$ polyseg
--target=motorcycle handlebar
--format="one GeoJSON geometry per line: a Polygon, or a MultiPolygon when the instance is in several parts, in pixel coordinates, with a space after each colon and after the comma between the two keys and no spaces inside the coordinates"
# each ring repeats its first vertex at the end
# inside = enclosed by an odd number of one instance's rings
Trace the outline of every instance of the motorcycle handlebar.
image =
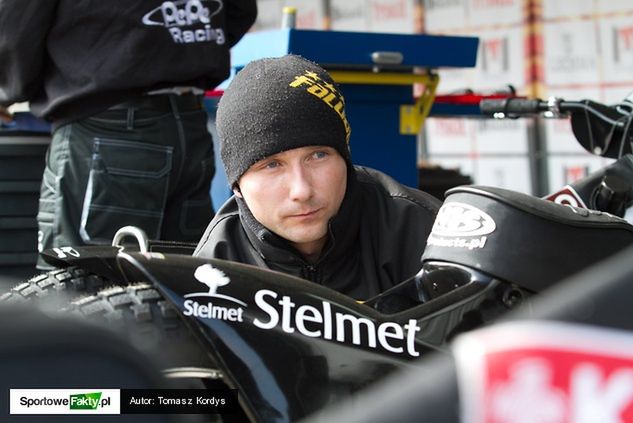
{"type": "Polygon", "coordinates": [[[597,155],[613,158],[618,158],[625,154],[631,154],[633,146],[633,103],[629,99],[619,105],[609,106],[588,100],[574,101],[568,101],[555,97],[551,97],[546,100],[538,99],[515,98],[497,99],[485,99],[480,102],[480,110],[483,115],[488,115],[498,118],[515,118],[540,114],[549,118],[560,118],[570,115],[572,128],[575,136],[581,145],[588,151],[597,155]]]}
{"type": "Polygon", "coordinates": [[[510,98],[504,99],[494,99],[482,100],[480,103],[480,110],[482,114],[489,115],[494,115],[498,113],[502,113],[507,116],[531,115],[540,113],[548,110],[548,102],[538,99],[510,98]]]}
{"type": "Polygon", "coordinates": [[[537,99],[516,98],[498,99],[485,99],[480,102],[480,110],[482,114],[494,116],[501,115],[497,117],[512,117],[529,116],[544,113],[550,113],[546,116],[557,118],[569,113],[580,112],[584,112],[608,125],[613,125],[617,128],[622,128],[625,124],[615,116],[608,106],[588,100],[576,101],[566,101],[557,97],[552,97],[547,100],[537,99]]]}

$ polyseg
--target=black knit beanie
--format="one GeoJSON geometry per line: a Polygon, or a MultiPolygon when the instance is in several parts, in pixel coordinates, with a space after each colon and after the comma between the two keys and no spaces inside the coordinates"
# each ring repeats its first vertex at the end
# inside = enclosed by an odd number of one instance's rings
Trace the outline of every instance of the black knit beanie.
{"type": "Polygon", "coordinates": [[[345,113],[343,97],[327,72],[313,62],[296,55],[287,55],[282,57],[261,59],[251,62],[236,75],[225,91],[218,105],[216,122],[220,145],[220,152],[229,183],[232,187],[251,165],[264,158],[277,153],[296,148],[315,145],[329,146],[337,150],[351,169],[351,159],[348,145],[350,129],[345,113]]]}

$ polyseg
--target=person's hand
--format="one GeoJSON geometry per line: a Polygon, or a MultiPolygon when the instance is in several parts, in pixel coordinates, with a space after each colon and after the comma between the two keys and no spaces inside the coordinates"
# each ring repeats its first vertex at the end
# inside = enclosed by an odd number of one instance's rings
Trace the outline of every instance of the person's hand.
{"type": "Polygon", "coordinates": [[[7,108],[0,106],[0,122],[7,123],[9,123],[13,121],[13,115],[9,112],[7,108]]]}

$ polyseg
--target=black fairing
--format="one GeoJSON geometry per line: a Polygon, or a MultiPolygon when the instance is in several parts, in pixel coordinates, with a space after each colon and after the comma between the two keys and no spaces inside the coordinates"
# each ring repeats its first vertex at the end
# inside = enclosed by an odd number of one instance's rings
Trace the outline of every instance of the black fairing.
{"type": "Polygon", "coordinates": [[[497,188],[478,186],[457,187],[448,191],[446,199],[439,213],[422,258],[423,262],[439,260],[455,263],[481,271],[500,279],[511,282],[533,292],[540,292],[561,280],[624,249],[633,243],[633,227],[623,219],[604,213],[557,204],[517,192],[497,188]]]}
{"type": "MultiPolygon", "coordinates": [[[[69,266],[77,266],[89,272],[103,277],[110,282],[117,283],[124,283],[126,280],[119,267],[117,261],[118,252],[125,251],[131,252],[138,251],[138,247],[127,245],[121,246],[99,245],[93,245],[91,246],[66,246],[48,249],[40,253],[45,262],[56,268],[65,268],[69,266]]],[[[174,254],[192,254],[195,249],[195,244],[179,242],[155,240],[151,240],[148,245],[149,251],[154,252],[174,254]]]]}
{"type": "MultiPolygon", "coordinates": [[[[306,416],[327,405],[344,399],[395,370],[409,367],[419,358],[434,350],[443,350],[448,339],[460,332],[482,323],[488,313],[495,316],[505,307],[501,301],[507,287],[499,281],[490,280],[486,283],[467,284],[433,300],[415,305],[404,311],[388,314],[322,286],[284,274],[237,263],[179,255],[120,253],[119,261],[129,280],[146,280],[154,284],[169,301],[177,307],[225,372],[230,384],[239,389],[243,406],[253,419],[260,421],[292,421],[306,416]],[[206,285],[201,282],[200,267],[209,270],[217,284],[206,285]],[[210,310],[218,313],[211,317],[210,310]]],[[[416,277],[401,284],[403,291],[417,290],[416,277]]]]}
{"type": "Polygon", "coordinates": [[[104,246],[87,246],[85,247],[63,247],[48,249],[40,253],[43,259],[49,264],[57,268],[65,268],[69,266],[77,266],[91,273],[99,275],[107,279],[112,282],[121,283],[125,281],[118,267],[116,259],[118,254],[124,247],[104,246]]]}

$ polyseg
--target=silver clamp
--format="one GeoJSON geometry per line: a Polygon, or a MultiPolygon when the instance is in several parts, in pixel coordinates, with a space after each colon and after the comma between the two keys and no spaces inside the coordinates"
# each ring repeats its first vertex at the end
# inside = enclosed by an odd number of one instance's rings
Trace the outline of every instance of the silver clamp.
{"type": "Polygon", "coordinates": [[[563,115],[560,110],[559,104],[562,100],[561,98],[550,96],[547,100],[547,106],[548,110],[543,113],[544,118],[553,118],[557,119],[562,117],[563,115]]]}

